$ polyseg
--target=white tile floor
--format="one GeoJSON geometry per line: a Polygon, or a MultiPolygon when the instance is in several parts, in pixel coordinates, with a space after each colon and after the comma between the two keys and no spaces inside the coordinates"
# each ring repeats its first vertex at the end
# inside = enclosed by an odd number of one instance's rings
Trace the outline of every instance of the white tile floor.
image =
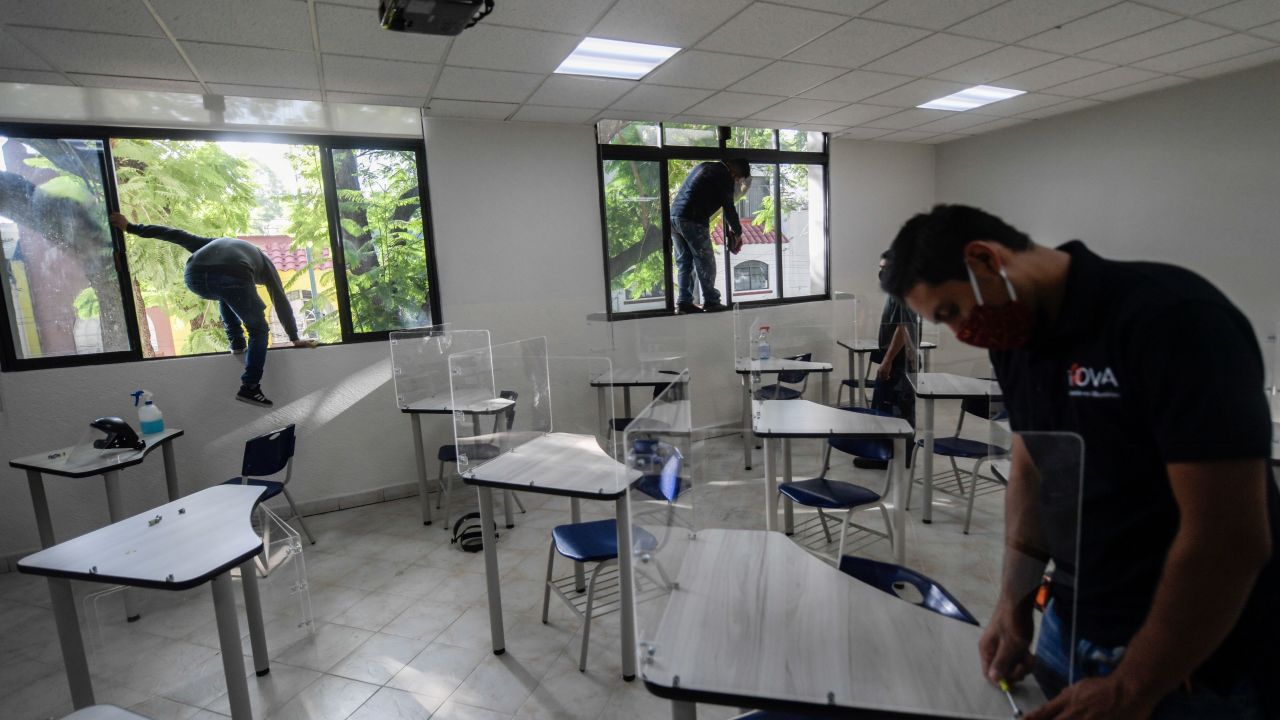
{"type": "MultiPolygon", "coordinates": [[[[670,717],[668,704],[648,694],[641,682],[622,682],[616,612],[593,623],[587,672],[578,672],[579,621],[553,598],[550,625],[539,619],[550,526],[568,521],[567,500],[526,494],[527,514],[515,516],[518,527],[501,535],[500,552],[508,652],[500,657],[490,652],[482,556],[459,552],[441,526],[422,527],[416,497],[308,518],[318,544],[304,548],[316,626],[314,635],[296,627],[296,610],[276,573],[264,583],[271,673],[255,678],[246,636],[244,649],[255,718],[326,720],[550,718],[596,720],[670,717]]],[[[101,648],[90,657],[98,701],[129,707],[154,720],[207,720],[229,714],[208,586],[183,593],[142,592],[143,618],[127,626],[119,621],[118,594],[101,602],[101,648]]],[[[0,575],[0,716],[17,720],[61,717],[72,710],[44,580],[7,572],[0,575]]],[[[964,506],[958,499],[937,495],[932,526],[918,521],[918,500],[908,527],[908,564],[940,581],[983,621],[988,616],[999,571],[1002,493],[979,497],[971,535],[961,534],[964,506]]],[[[722,527],[764,527],[760,455],[751,474],[743,471],[737,436],[712,439],[699,446],[704,477],[716,480],[703,517],[722,527]]],[[[819,441],[795,442],[795,476],[812,477],[820,466],[819,441]]],[[[853,469],[847,456],[836,453],[831,476],[879,488],[880,473],[853,469]]],[[[699,717],[718,718],[737,714],[733,709],[702,706],[699,717]]],[[[866,547],[862,554],[889,559],[887,542],[866,547]]],[[[584,504],[585,515],[605,517],[613,506],[584,504]]],[[[475,502],[467,489],[456,493],[459,509],[475,502]]],[[[881,528],[877,514],[862,521],[881,528]]],[[[939,428],[955,422],[939,414],[939,428]]]]}

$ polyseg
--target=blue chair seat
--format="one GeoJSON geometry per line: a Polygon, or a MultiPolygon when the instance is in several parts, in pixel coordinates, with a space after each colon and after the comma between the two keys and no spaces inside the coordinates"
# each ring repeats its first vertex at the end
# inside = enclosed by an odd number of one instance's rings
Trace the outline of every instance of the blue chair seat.
{"type": "Polygon", "coordinates": [[[676,478],[676,484],[674,488],[669,487],[663,488],[663,476],[658,474],[644,476],[632,485],[636,490],[656,500],[663,501],[669,501],[672,497],[677,497],[685,491],[691,488],[691,483],[683,478],[676,478]]]}
{"type": "Polygon", "coordinates": [[[246,483],[242,477],[236,477],[224,482],[225,485],[242,484],[266,488],[267,492],[262,495],[262,501],[275,497],[283,492],[284,486],[282,482],[253,478],[249,478],[246,483]]]}
{"type": "MultiPolygon", "coordinates": [[[[602,520],[561,525],[554,528],[552,534],[557,552],[563,556],[576,562],[596,562],[614,559],[618,554],[615,519],[602,520]]],[[[642,528],[636,527],[633,531],[633,543],[641,550],[651,550],[657,546],[657,540],[652,534],[642,528]]]]}
{"type": "Polygon", "coordinates": [[[980,441],[957,437],[935,438],[934,447],[934,453],[939,455],[964,458],[981,458],[989,455],[996,456],[1004,455],[1007,451],[1001,447],[980,441]]]}
{"type": "MultiPolygon", "coordinates": [[[[466,451],[470,459],[491,459],[497,456],[500,452],[497,446],[490,444],[475,444],[466,446],[466,451]]],[[[437,455],[438,461],[456,463],[457,461],[457,446],[452,444],[440,446],[437,455]]]]}
{"type": "Polygon", "coordinates": [[[762,386],[757,392],[755,396],[756,400],[793,400],[801,397],[801,393],[799,390],[785,386],[772,384],[762,386]]]}
{"type": "Polygon", "coordinates": [[[843,481],[835,481],[823,478],[816,478],[779,485],[779,492],[795,502],[808,507],[815,507],[827,509],[844,509],[874,503],[881,499],[880,495],[864,487],[843,481]]]}

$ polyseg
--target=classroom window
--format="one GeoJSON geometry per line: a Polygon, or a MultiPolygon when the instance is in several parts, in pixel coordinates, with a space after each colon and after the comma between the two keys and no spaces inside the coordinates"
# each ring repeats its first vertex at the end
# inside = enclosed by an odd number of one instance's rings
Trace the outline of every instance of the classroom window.
{"type": "MultiPolygon", "coordinates": [[[[752,182],[748,189],[735,195],[734,206],[743,229],[743,246],[738,254],[729,253],[721,210],[710,217],[709,230],[716,272],[715,286],[726,304],[824,299],[828,296],[827,179],[826,137],[810,131],[723,127],[704,125],[643,123],[614,120],[597,124],[601,170],[601,200],[609,315],[673,313],[679,287],[669,211],[686,178],[701,163],[739,157],[750,163],[752,182]],[[639,125],[656,127],[663,144],[617,143],[620,134],[630,133],[636,139],[639,125]]],[[[702,302],[702,292],[695,292],[695,302],[702,302]]]]}

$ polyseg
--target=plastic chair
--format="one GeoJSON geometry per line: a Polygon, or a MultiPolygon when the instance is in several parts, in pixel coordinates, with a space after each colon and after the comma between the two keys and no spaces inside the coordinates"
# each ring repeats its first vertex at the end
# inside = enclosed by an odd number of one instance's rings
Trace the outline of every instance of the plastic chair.
{"type": "MultiPolygon", "coordinates": [[[[617,437],[626,430],[626,429],[634,419],[633,417],[615,417],[610,419],[609,423],[610,439],[610,447],[614,448],[616,455],[617,447],[617,437]]],[[[653,386],[652,398],[656,399],[670,386],[669,382],[667,385],[653,386]]],[[[659,371],[660,374],[665,374],[678,375],[678,373],[671,371],[659,371]]]]}
{"type": "Polygon", "coordinates": [[[263,502],[282,493],[311,545],[316,543],[287,488],[291,478],[296,443],[294,423],[253,438],[246,442],[242,465],[242,475],[224,482],[223,484],[243,484],[267,488],[262,498],[263,502]],[[285,471],[283,480],[278,481],[265,478],[285,471]]]}
{"type": "MultiPolygon", "coordinates": [[[[760,400],[789,400],[801,398],[806,388],[809,371],[805,370],[789,370],[777,373],[778,383],[761,386],[756,392],[755,399],[760,400]],[[800,388],[788,387],[799,384],[800,388]]],[[[790,360],[807,362],[811,361],[812,353],[806,353],[785,358],[790,360]]]]}
{"type": "MultiPolygon", "coordinates": [[[[444,527],[447,531],[450,526],[451,494],[454,478],[451,474],[446,482],[444,474],[444,463],[452,463],[456,465],[458,458],[458,449],[456,444],[441,445],[437,453],[438,465],[438,484],[440,492],[437,498],[437,510],[443,504],[445,511],[444,527]]],[[[510,390],[501,390],[498,395],[504,399],[511,400],[512,404],[494,417],[494,432],[498,433],[500,420],[505,419],[505,427],[508,432],[513,429],[518,392],[510,390]]],[[[492,459],[498,455],[500,450],[497,446],[486,443],[467,443],[467,455],[471,458],[482,460],[492,459]]],[[[514,499],[521,512],[526,512],[522,502],[507,490],[503,497],[514,499]]]]}
{"type": "MultiPolygon", "coordinates": [[[[977,483],[983,464],[1007,457],[1010,451],[1004,447],[981,441],[960,437],[966,415],[973,415],[988,421],[998,420],[1005,413],[988,398],[967,398],[962,401],[960,416],[954,435],[934,439],[934,454],[948,458],[952,467],[960,493],[967,496],[967,507],[966,518],[963,533],[969,533],[977,483]],[[976,461],[969,475],[969,490],[965,493],[962,472],[957,463],[957,459],[968,459],[976,461]]],[[[908,488],[907,505],[909,509],[911,493],[914,483],[914,475],[908,488]]],[[[923,447],[923,441],[919,441],[913,451],[923,447]]],[[[1008,486],[997,477],[996,482],[1008,486]]]]}

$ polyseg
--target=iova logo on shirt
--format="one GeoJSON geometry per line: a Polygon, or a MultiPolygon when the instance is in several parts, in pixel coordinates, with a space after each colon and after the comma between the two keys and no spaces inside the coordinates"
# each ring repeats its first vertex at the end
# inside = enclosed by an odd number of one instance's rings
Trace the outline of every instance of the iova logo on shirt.
{"type": "Polygon", "coordinates": [[[1113,370],[1109,367],[1098,369],[1083,366],[1078,363],[1073,363],[1068,370],[1068,395],[1072,397],[1113,398],[1120,398],[1118,380],[1113,370]]]}

